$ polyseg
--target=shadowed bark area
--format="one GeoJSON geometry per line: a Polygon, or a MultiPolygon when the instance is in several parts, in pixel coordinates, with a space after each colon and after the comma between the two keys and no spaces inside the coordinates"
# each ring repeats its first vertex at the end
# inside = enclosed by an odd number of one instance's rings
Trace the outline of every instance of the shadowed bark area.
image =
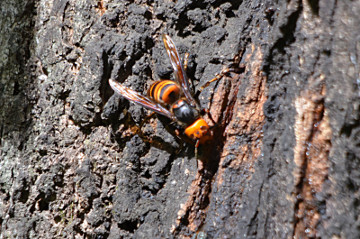
{"type": "MultiPolygon", "coordinates": [[[[360,17],[360,1],[192,1],[74,1],[25,1],[6,0],[1,3],[0,30],[0,237],[9,238],[359,238],[360,150],[360,17]],[[187,72],[194,85],[194,93],[226,67],[234,69],[198,95],[199,104],[209,112],[216,123],[213,128],[214,140],[200,147],[197,158],[194,145],[177,138],[168,119],[152,117],[143,122],[149,111],[114,94],[107,81],[111,78],[145,95],[150,85],[160,79],[174,79],[172,68],[161,39],[163,33],[170,35],[182,56],[190,54],[187,72]]],[[[204,118],[212,126],[211,119],[204,118]]]]}

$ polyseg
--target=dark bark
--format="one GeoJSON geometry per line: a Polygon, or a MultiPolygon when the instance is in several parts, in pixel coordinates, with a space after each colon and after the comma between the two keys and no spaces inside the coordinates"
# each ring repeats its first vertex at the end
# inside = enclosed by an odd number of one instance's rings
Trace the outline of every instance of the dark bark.
{"type": "Polygon", "coordinates": [[[0,208],[1,238],[175,238],[360,238],[360,127],[359,123],[360,73],[360,2],[354,1],[210,1],[25,1],[6,0],[1,3],[0,90],[0,208]],[[225,67],[236,69],[198,95],[201,106],[208,109],[217,123],[214,129],[214,141],[199,148],[198,167],[193,145],[179,140],[173,132],[166,130],[167,120],[152,118],[139,128],[148,111],[114,94],[107,81],[112,78],[137,91],[145,93],[150,84],[161,77],[172,77],[170,63],[160,38],[162,33],[169,33],[181,54],[190,53],[188,74],[197,89],[225,67]]]}

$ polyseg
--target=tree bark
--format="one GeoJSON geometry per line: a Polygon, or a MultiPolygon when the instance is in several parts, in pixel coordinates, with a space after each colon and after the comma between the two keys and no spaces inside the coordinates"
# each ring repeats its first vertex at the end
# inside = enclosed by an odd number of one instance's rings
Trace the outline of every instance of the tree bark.
{"type": "MultiPolygon", "coordinates": [[[[102,1],[71,0],[55,1],[22,1],[7,0],[2,2],[0,60],[0,135],[0,208],[1,238],[317,238],[360,238],[360,106],[360,1],[215,1],[102,1]],[[111,78],[145,95],[152,82],[161,79],[174,79],[170,62],[161,40],[161,33],[170,34],[182,57],[188,52],[190,56],[187,72],[196,90],[228,66],[232,71],[200,92],[198,99],[202,108],[207,109],[216,123],[213,128],[214,137],[211,142],[194,151],[194,145],[177,138],[175,132],[168,130],[169,122],[161,118],[150,118],[143,122],[149,111],[114,94],[108,83],[111,78]]],[[[209,117],[204,118],[213,126],[209,117]]]]}

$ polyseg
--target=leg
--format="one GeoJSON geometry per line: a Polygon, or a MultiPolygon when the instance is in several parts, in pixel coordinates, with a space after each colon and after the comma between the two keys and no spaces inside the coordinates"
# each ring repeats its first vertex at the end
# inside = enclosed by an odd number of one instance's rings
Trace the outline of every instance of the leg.
{"type": "Polygon", "coordinates": [[[145,123],[151,118],[155,115],[155,112],[152,112],[151,114],[145,117],[142,121],[139,126],[134,126],[134,128],[136,131],[136,132],[140,137],[143,141],[148,143],[153,144],[153,140],[149,137],[143,134],[142,128],[145,123]]]}
{"type": "Polygon", "coordinates": [[[199,149],[195,148],[195,155],[196,165],[197,170],[198,168],[198,150],[199,149]]]}
{"type": "Polygon", "coordinates": [[[199,157],[198,152],[198,146],[195,146],[195,152],[196,166],[198,170],[198,160],[199,159],[198,155],[199,157]]]}
{"type": "MultiPolygon", "coordinates": [[[[183,65],[185,73],[186,74],[188,66],[189,54],[190,53],[186,53],[185,52],[183,65]]],[[[190,79],[189,77],[188,79],[189,85],[190,85],[193,90],[193,85],[191,80],[190,79]]]]}
{"type": "Polygon", "coordinates": [[[177,125],[172,122],[170,124],[164,125],[165,129],[173,136],[174,136],[176,142],[178,143],[179,147],[176,151],[175,154],[179,154],[183,151],[184,147],[184,141],[182,137],[181,136],[182,134],[179,129],[174,129],[174,126],[173,128],[172,124],[177,125]]]}
{"type": "Polygon", "coordinates": [[[184,58],[183,66],[186,73],[187,70],[189,57],[189,53],[185,53],[184,58]]]}
{"type": "Polygon", "coordinates": [[[212,84],[212,82],[220,80],[221,78],[230,72],[234,72],[236,71],[232,68],[226,68],[224,69],[220,72],[221,73],[216,74],[216,76],[212,79],[207,82],[202,86],[201,86],[199,90],[200,92],[210,85],[211,82],[212,84]]]}
{"type": "MultiPolygon", "coordinates": [[[[155,137],[149,136],[144,134],[142,130],[142,128],[147,121],[151,118],[153,118],[156,114],[157,113],[153,112],[151,114],[145,117],[139,126],[135,126],[136,130],[136,133],[140,136],[143,141],[155,147],[163,150],[167,150],[169,149],[177,155],[178,154],[182,151],[184,147],[183,142],[180,137],[181,132],[177,129],[175,129],[171,127],[173,124],[177,125],[173,122],[168,123],[170,124],[166,124],[162,122],[161,115],[157,115],[158,117],[160,121],[168,132],[172,135],[173,135],[175,139],[179,146],[177,149],[177,147],[173,147],[173,145],[155,137]]],[[[166,117],[162,116],[163,117],[167,119],[166,117]]]]}
{"type": "Polygon", "coordinates": [[[145,117],[145,118],[141,123],[139,127],[140,131],[142,127],[150,118],[152,118],[155,114],[155,112],[152,112],[151,114],[145,117]]]}

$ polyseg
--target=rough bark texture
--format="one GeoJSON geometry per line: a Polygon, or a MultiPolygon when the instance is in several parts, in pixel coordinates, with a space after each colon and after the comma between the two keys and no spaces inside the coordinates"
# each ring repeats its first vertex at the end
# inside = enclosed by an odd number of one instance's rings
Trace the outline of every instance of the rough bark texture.
{"type": "Polygon", "coordinates": [[[314,0],[262,1],[192,1],[146,1],[32,0],[26,1],[2,0],[0,22],[0,136],[0,238],[242,238],[360,238],[360,67],[360,1],[318,1],[314,0]],[[202,107],[208,108],[217,124],[214,128],[215,138],[211,143],[200,148],[198,168],[193,145],[183,143],[165,129],[163,120],[152,118],[139,128],[148,111],[114,94],[107,82],[111,77],[139,92],[144,92],[156,79],[171,77],[171,67],[160,37],[165,32],[172,37],[181,54],[190,53],[188,74],[197,89],[225,67],[231,66],[237,69],[202,92],[199,97],[202,107]]]}

